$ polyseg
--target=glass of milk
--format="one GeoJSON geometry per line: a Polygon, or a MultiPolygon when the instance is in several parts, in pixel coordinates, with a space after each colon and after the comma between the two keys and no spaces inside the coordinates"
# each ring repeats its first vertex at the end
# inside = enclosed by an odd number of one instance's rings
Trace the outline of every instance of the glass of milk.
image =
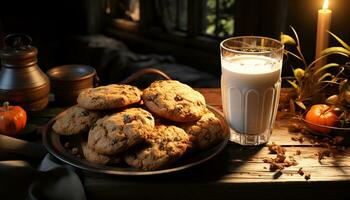
{"type": "Polygon", "coordinates": [[[257,145],[267,143],[271,134],[276,116],[278,106],[281,83],[281,77],[283,54],[283,45],[280,41],[265,37],[249,36],[242,37],[235,37],[227,39],[221,42],[220,46],[221,56],[221,67],[222,71],[221,82],[222,100],[224,115],[231,128],[231,141],[244,145],[257,145]]]}

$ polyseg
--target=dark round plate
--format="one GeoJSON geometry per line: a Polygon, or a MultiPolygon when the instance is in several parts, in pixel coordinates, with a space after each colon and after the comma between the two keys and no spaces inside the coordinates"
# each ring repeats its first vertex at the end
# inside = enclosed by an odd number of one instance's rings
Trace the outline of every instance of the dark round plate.
{"type": "Polygon", "coordinates": [[[186,169],[200,164],[212,158],[224,149],[229,139],[229,127],[221,112],[210,106],[206,107],[215,114],[220,120],[222,122],[223,130],[226,134],[225,139],[215,146],[211,148],[194,153],[186,155],[182,158],[175,164],[168,168],[159,170],[151,171],[145,171],[126,166],[118,166],[102,165],[94,164],[79,158],[71,154],[68,150],[63,147],[62,143],[65,139],[65,137],[54,133],[52,130],[52,125],[58,117],[64,113],[63,112],[48,122],[43,131],[43,142],[46,148],[53,156],[62,161],[77,168],[90,172],[107,174],[114,175],[130,175],[134,176],[141,175],[152,175],[169,173],[178,171],[186,169]]]}

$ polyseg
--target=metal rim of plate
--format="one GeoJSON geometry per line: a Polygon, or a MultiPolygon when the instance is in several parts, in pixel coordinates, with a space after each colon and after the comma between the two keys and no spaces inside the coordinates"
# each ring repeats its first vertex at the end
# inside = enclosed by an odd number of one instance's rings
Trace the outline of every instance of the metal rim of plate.
{"type": "Polygon", "coordinates": [[[229,127],[221,112],[215,108],[211,106],[207,105],[207,108],[217,116],[220,120],[222,124],[223,130],[226,134],[226,136],[224,140],[218,144],[208,149],[197,152],[191,157],[182,160],[177,164],[165,169],[150,171],[146,171],[133,168],[130,167],[126,168],[117,167],[113,166],[103,165],[94,164],[84,160],[77,158],[68,152],[62,145],[60,139],[60,135],[56,134],[52,131],[52,126],[56,119],[65,113],[67,111],[64,111],[49,121],[44,128],[42,133],[43,135],[43,143],[49,153],[59,160],[65,163],[88,172],[116,175],[132,176],[153,175],[163,174],[180,171],[203,163],[207,161],[215,156],[224,149],[227,144],[229,140],[230,134],[229,127]]]}

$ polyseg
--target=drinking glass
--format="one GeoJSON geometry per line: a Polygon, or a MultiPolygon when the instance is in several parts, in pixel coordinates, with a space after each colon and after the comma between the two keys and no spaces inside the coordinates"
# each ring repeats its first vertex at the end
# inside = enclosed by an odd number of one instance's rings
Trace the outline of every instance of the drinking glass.
{"type": "Polygon", "coordinates": [[[279,41],[271,38],[252,36],[242,36],[229,38],[221,42],[220,46],[221,58],[221,68],[222,72],[221,81],[222,100],[224,116],[230,126],[231,132],[230,140],[243,145],[258,145],[268,142],[272,131],[278,107],[279,98],[281,83],[281,77],[283,54],[284,45],[279,41]]]}

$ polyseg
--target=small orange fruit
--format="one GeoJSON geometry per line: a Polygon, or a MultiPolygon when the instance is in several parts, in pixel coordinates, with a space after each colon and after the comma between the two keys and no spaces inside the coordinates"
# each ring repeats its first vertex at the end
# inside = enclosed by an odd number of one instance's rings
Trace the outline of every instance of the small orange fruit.
{"type": "Polygon", "coordinates": [[[306,115],[305,120],[310,123],[307,124],[310,129],[317,132],[326,134],[332,131],[331,130],[331,129],[326,127],[316,126],[318,125],[329,126],[334,127],[338,125],[339,121],[339,119],[334,110],[329,106],[325,104],[316,104],[318,105],[313,105],[306,115]]]}

